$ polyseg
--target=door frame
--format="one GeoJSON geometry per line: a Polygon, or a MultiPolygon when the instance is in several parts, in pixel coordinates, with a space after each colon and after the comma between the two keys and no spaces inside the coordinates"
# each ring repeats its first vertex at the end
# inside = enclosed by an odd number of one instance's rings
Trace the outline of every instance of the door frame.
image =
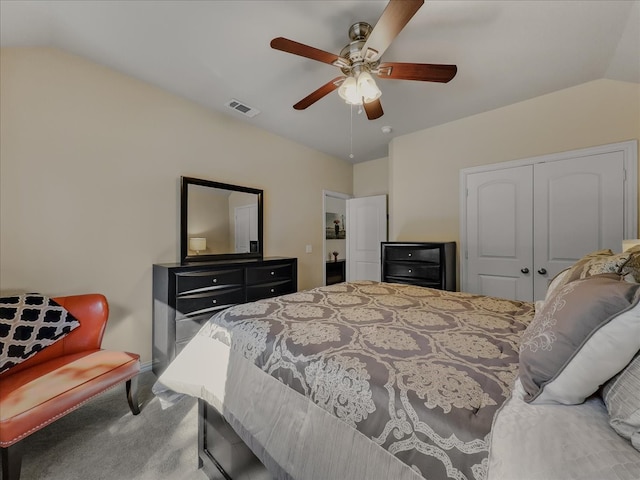
{"type": "MultiPolygon", "coordinates": [[[[322,286],[326,285],[326,263],[328,256],[325,234],[326,228],[326,198],[329,197],[341,199],[346,200],[353,198],[353,195],[333,191],[322,189],[322,219],[321,221],[323,226],[322,233],[322,240],[323,250],[321,270],[322,270],[322,286]]],[[[348,259],[345,251],[345,269],[348,269],[348,259]]]]}
{"type": "Polygon", "coordinates": [[[560,161],[572,158],[618,152],[622,152],[624,165],[624,238],[637,238],[638,226],[638,140],[633,140],[603,145],[531,157],[462,169],[460,171],[460,187],[459,191],[460,211],[460,291],[466,291],[468,284],[468,271],[466,263],[468,256],[468,250],[466,238],[467,234],[467,176],[471,174],[548,162],[560,161]]]}

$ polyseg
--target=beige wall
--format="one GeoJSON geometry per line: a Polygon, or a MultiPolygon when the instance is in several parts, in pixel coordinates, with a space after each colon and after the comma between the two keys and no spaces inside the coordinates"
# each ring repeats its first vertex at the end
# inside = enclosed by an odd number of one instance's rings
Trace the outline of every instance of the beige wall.
{"type": "Polygon", "coordinates": [[[438,241],[459,240],[459,171],[464,168],[640,138],[640,85],[608,80],[598,80],[536,98],[394,139],[391,144],[389,154],[390,222],[390,240],[438,241]]]}
{"type": "Polygon", "coordinates": [[[353,168],[353,195],[356,197],[361,197],[377,195],[388,194],[389,190],[389,161],[387,157],[383,158],[355,164],[353,168]]]}
{"type": "Polygon", "coordinates": [[[142,82],[56,49],[1,49],[0,53],[0,291],[38,291],[52,296],[97,291],[107,295],[112,311],[103,346],[140,352],[145,363],[151,361],[151,264],[177,261],[179,249],[179,176],[185,175],[265,189],[265,255],[296,256],[299,260],[299,289],[322,284],[322,190],[352,192],[352,165],[253,127],[230,116],[221,115],[142,82]],[[314,245],[313,254],[305,254],[306,244],[314,245]]]}

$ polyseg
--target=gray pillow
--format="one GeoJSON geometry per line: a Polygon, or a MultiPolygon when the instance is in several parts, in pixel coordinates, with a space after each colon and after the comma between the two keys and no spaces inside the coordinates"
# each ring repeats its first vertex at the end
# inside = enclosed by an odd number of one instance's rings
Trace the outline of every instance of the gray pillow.
{"type": "Polygon", "coordinates": [[[538,404],[549,403],[574,404],[581,403],[607,381],[623,369],[640,349],[640,284],[625,282],[618,274],[601,274],[573,281],[560,288],[545,302],[523,334],[520,349],[520,379],[526,393],[525,401],[538,404]]]}
{"type": "Polygon", "coordinates": [[[623,437],[630,440],[635,449],[640,450],[640,352],[626,368],[615,377],[607,382],[604,387],[602,392],[602,396],[609,413],[610,420],[610,424],[615,431],[623,437]]]}

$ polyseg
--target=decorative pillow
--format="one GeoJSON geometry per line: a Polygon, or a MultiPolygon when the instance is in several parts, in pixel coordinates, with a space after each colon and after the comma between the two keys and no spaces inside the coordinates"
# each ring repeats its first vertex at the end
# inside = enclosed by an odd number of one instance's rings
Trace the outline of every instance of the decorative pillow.
{"type": "Polygon", "coordinates": [[[560,288],[536,313],[532,321],[523,334],[520,349],[520,378],[526,394],[525,401],[533,403],[550,403],[573,404],[581,403],[604,383],[623,369],[640,349],[640,284],[625,282],[618,274],[602,274],[571,282],[560,288]]]}
{"type": "Polygon", "coordinates": [[[570,273],[571,268],[566,268],[557,274],[549,283],[545,297],[544,302],[548,301],[551,296],[561,287],[566,284],[565,279],[570,273]]]}
{"type": "Polygon", "coordinates": [[[566,270],[559,273],[552,281],[549,286],[547,293],[548,298],[551,291],[561,287],[575,280],[597,275],[608,273],[616,273],[625,276],[627,280],[638,282],[640,281],[640,246],[635,246],[621,253],[615,254],[609,249],[604,249],[587,254],[566,270]]]}
{"type": "Polygon", "coordinates": [[[34,355],[45,347],[54,343],[79,326],[80,322],[64,308],[48,297],[34,293],[0,298],[0,373],[24,361],[34,355]]]}
{"type": "Polygon", "coordinates": [[[628,249],[620,254],[621,255],[628,254],[629,256],[627,262],[623,265],[618,273],[624,276],[628,276],[632,277],[635,282],[640,282],[640,244],[628,249]]]}
{"type": "Polygon", "coordinates": [[[626,368],[615,377],[607,382],[604,387],[602,392],[602,396],[609,413],[610,420],[610,424],[617,433],[630,441],[635,448],[640,451],[640,352],[626,368]]]}
{"type": "Polygon", "coordinates": [[[592,265],[598,264],[600,266],[596,269],[597,273],[616,273],[619,267],[628,260],[628,255],[622,260],[618,259],[618,263],[608,272],[601,271],[604,267],[601,265],[609,265],[614,255],[611,249],[603,249],[587,254],[574,263],[563,277],[562,282],[559,282],[558,286],[560,287],[572,281],[592,275],[590,272],[592,265]]]}

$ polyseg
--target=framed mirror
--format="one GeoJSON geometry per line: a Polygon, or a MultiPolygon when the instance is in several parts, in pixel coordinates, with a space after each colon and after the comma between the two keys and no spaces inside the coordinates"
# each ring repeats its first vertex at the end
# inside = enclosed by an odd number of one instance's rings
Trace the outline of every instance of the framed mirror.
{"type": "Polygon", "coordinates": [[[263,254],[263,190],[184,176],[181,179],[181,232],[180,239],[181,263],[239,258],[261,258],[263,254]]]}

